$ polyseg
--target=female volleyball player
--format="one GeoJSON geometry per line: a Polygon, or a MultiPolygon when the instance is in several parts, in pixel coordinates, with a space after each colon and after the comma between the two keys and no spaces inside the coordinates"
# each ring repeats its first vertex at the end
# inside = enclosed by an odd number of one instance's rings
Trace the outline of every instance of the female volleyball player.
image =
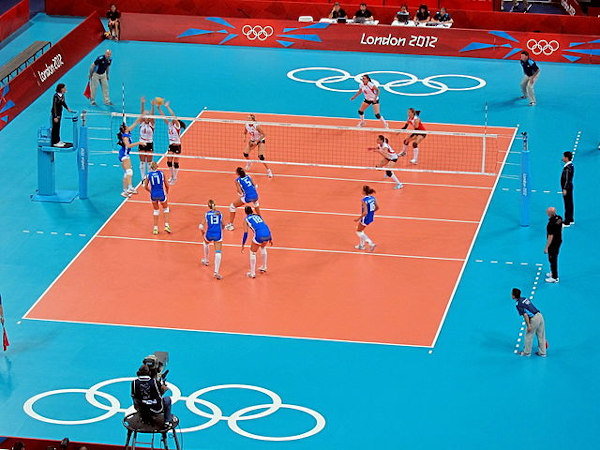
{"type": "Polygon", "coordinates": [[[257,187],[241,167],[236,168],[237,177],[235,181],[237,190],[240,198],[230,204],[230,220],[224,228],[229,231],[233,231],[234,227],[233,223],[235,216],[236,208],[247,204],[252,203],[256,209],[257,214],[260,214],[258,199],[257,187]]]}
{"type": "Polygon", "coordinates": [[[149,172],[149,166],[152,161],[153,143],[153,138],[155,127],[155,120],[151,118],[145,117],[148,115],[154,115],[155,107],[155,103],[152,99],[151,106],[151,110],[147,111],[145,108],[145,98],[141,96],[141,109],[140,138],[139,152],[143,154],[139,154],[140,162],[140,171],[142,182],[145,180],[149,172]]]}
{"type": "Polygon", "coordinates": [[[420,112],[421,111],[417,111],[413,108],[408,108],[408,115],[406,123],[402,129],[407,129],[409,125],[412,126],[415,131],[418,130],[424,132],[416,132],[407,137],[404,141],[403,153],[406,152],[409,144],[412,143],[413,151],[413,157],[409,162],[413,164],[418,164],[418,155],[419,151],[418,146],[421,141],[426,138],[425,128],[422,123],[419,116],[420,112]]]}
{"type": "MultiPolygon", "coordinates": [[[[377,136],[377,147],[370,147],[369,150],[379,152],[383,158],[375,167],[384,167],[390,164],[395,165],[397,161],[399,156],[389,144],[389,140],[382,135],[377,136]]],[[[386,170],[385,176],[391,178],[396,184],[394,189],[401,189],[403,185],[392,170],[386,170]]]]}
{"type": "Polygon", "coordinates": [[[371,223],[373,222],[375,213],[379,208],[379,207],[374,196],[375,190],[366,185],[363,188],[363,192],[365,196],[362,200],[362,209],[361,216],[354,221],[358,222],[356,234],[359,238],[359,244],[354,247],[359,250],[365,250],[365,243],[369,244],[369,251],[372,253],[377,245],[367,236],[363,230],[371,223]]]}
{"type": "Polygon", "coordinates": [[[128,198],[133,194],[137,194],[137,193],[132,184],[132,180],[133,172],[131,164],[130,154],[131,148],[138,146],[141,142],[131,143],[131,131],[141,122],[139,117],[132,125],[128,126],[124,123],[121,124],[119,131],[117,135],[119,148],[119,160],[124,171],[123,180],[123,188],[121,196],[128,198]]]}
{"type": "MultiPolygon", "coordinates": [[[[266,135],[258,123],[256,123],[256,119],[254,114],[249,114],[248,118],[249,122],[245,125],[243,133],[245,142],[247,138],[247,145],[243,153],[245,159],[249,159],[250,152],[255,148],[257,149],[259,158],[263,163],[267,171],[268,178],[273,178],[273,173],[265,161],[264,152],[265,148],[265,139],[266,135]]],[[[251,166],[252,162],[248,161],[244,170],[249,170],[251,166]]]]}
{"type": "Polygon", "coordinates": [[[363,92],[364,98],[358,112],[360,119],[358,126],[362,127],[365,125],[364,112],[371,104],[373,106],[373,110],[377,119],[381,120],[384,128],[388,128],[388,124],[380,113],[379,95],[380,91],[378,87],[374,84],[368,75],[362,75],[362,81],[356,94],[351,98],[351,102],[363,92]]]}
{"type": "MultiPolygon", "coordinates": [[[[168,147],[167,165],[170,171],[170,176],[168,183],[172,185],[176,183],[179,169],[179,157],[175,156],[181,154],[181,136],[182,130],[186,128],[185,123],[177,118],[172,110],[168,101],[164,105],[167,109],[173,118],[168,120],[164,119],[168,127],[169,149],[168,147]]],[[[158,109],[162,116],[164,114],[159,104],[158,109]]]]}
{"type": "Polygon", "coordinates": [[[167,200],[167,194],[169,190],[169,186],[164,183],[164,176],[162,171],[158,170],[158,162],[152,161],[150,165],[151,170],[144,181],[144,187],[150,194],[151,201],[153,206],[153,219],[154,221],[153,234],[158,235],[159,202],[163,209],[164,219],[164,229],[166,233],[171,233],[169,222],[169,206],[167,200]]]}
{"type": "Polygon", "coordinates": [[[222,277],[219,272],[221,262],[222,240],[222,231],[223,225],[221,212],[215,209],[215,203],[212,199],[208,201],[208,206],[209,210],[205,213],[203,221],[199,226],[203,236],[204,257],[201,261],[203,265],[208,266],[209,264],[209,245],[211,241],[214,244],[215,250],[215,257],[214,278],[221,281],[222,277]]]}
{"type": "Polygon", "coordinates": [[[244,232],[241,250],[243,254],[244,250],[244,247],[248,237],[248,229],[253,230],[253,236],[250,248],[250,270],[246,275],[251,278],[256,278],[256,252],[260,247],[263,263],[258,272],[267,273],[267,243],[273,246],[271,233],[269,228],[257,211],[256,213],[253,213],[252,207],[246,205],[245,209],[246,217],[244,224],[244,232]]]}

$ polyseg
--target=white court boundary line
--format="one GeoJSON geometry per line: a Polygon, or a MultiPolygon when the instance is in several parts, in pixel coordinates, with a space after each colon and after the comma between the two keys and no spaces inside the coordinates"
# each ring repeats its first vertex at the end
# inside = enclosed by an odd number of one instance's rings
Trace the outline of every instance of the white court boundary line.
{"type": "Polygon", "coordinates": [[[505,164],[519,129],[517,125],[514,129],[512,138],[508,147],[506,150],[504,160],[497,176],[485,207],[483,211],[478,225],[460,272],[457,279],[449,301],[448,301],[438,329],[431,345],[431,348],[434,348],[436,344],[446,319],[448,312],[456,294],[459,285],[468,262],[482,225],[492,200],[495,191],[500,179],[500,176],[504,170],[505,164]]]}
{"type": "MultiPolygon", "coordinates": [[[[31,312],[42,299],[71,266],[94,240],[98,236],[100,232],[126,203],[128,199],[124,198],[114,211],[98,229],[74,257],[44,291],[22,317],[22,319],[28,319],[27,315],[31,312]]],[[[198,113],[197,117],[204,113],[206,107],[198,113]]],[[[190,126],[183,131],[182,135],[189,129],[192,127],[190,126]]],[[[158,162],[160,162],[164,156],[162,156],[158,162]]],[[[141,182],[136,186],[136,188],[140,186],[141,182]]]]}
{"type": "MultiPolygon", "coordinates": [[[[471,220],[450,219],[402,216],[397,216],[377,215],[377,219],[391,219],[404,220],[427,221],[433,221],[455,223],[476,224],[480,222],[471,220]]],[[[279,209],[259,207],[261,210],[266,211],[288,213],[324,215],[342,216],[349,217],[358,217],[359,213],[347,213],[337,212],[317,211],[297,210],[279,209]]],[[[206,204],[180,202],[169,202],[170,205],[196,207],[205,208],[206,204]]],[[[131,200],[132,203],[148,205],[149,201],[137,200],[131,200]]],[[[218,207],[226,208],[230,205],[215,205],[218,207]]]]}
{"type": "MultiPolygon", "coordinates": [[[[398,258],[448,261],[455,262],[464,262],[465,260],[461,258],[437,257],[428,256],[408,255],[397,254],[375,253],[358,251],[342,250],[334,250],[307,248],[273,246],[268,248],[274,250],[326,253],[340,254],[363,255],[367,255],[398,258]]],[[[202,241],[191,241],[168,239],[159,239],[110,235],[98,235],[97,238],[110,239],[116,239],[148,242],[169,243],[195,245],[202,245],[202,241]]],[[[223,247],[232,247],[239,248],[240,244],[227,244],[223,243],[223,247]]]]}

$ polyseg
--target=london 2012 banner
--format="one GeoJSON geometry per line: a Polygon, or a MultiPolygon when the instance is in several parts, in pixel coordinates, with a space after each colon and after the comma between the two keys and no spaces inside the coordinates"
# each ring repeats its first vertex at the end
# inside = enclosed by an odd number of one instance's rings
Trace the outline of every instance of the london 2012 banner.
{"type": "Polygon", "coordinates": [[[469,30],[450,28],[424,27],[404,27],[380,25],[313,23],[308,24],[290,21],[210,17],[168,16],[132,13],[124,13],[122,19],[123,24],[122,39],[131,40],[196,43],[201,44],[350,51],[434,55],[505,59],[518,59],[520,51],[527,50],[536,59],[541,61],[600,64],[600,36],[591,36],[485,30],[469,30]],[[147,23],[156,23],[161,23],[160,27],[147,27],[147,23]]]}

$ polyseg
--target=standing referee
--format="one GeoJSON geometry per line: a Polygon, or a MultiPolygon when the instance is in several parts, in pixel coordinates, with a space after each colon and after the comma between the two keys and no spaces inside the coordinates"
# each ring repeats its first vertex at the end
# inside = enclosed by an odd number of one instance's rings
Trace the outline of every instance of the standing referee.
{"type": "Polygon", "coordinates": [[[64,147],[68,145],[60,139],[60,131],[63,108],[70,112],[74,112],[69,109],[66,103],[65,94],[67,91],[65,83],[59,83],[56,87],[56,91],[53,97],[51,112],[52,124],[51,145],[54,147],[64,147]]]}
{"type": "Polygon", "coordinates": [[[109,88],[109,69],[112,62],[112,54],[111,50],[107,49],[104,54],[98,57],[91,66],[89,74],[91,95],[90,100],[92,106],[96,105],[95,101],[98,85],[99,83],[103,94],[104,105],[110,106],[114,104],[110,101],[109,88]]]}
{"type": "Polygon", "coordinates": [[[567,151],[563,153],[562,159],[565,164],[561,174],[561,186],[564,203],[564,219],[563,226],[568,227],[575,224],[573,214],[574,209],[573,202],[573,188],[574,166],[572,162],[573,156],[572,152],[567,151]]]}
{"type": "Polygon", "coordinates": [[[546,235],[547,237],[546,245],[543,252],[549,255],[548,256],[551,272],[547,273],[547,278],[544,280],[549,283],[559,283],[558,268],[558,256],[561,244],[562,244],[562,226],[563,222],[561,217],[556,214],[556,208],[550,206],[547,210],[547,214],[549,218],[546,235]]]}

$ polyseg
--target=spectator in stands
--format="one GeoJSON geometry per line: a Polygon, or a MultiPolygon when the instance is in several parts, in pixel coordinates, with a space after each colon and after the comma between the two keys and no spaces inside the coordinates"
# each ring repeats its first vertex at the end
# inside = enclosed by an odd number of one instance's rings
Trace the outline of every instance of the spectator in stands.
{"type": "Polygon", "coordinates": [[[116,4],[111,4],[110,8],[106,15],[108,22],[108,26],[111,38],[118,41],[120,37],[120,21],[121,13],[117,9],[116,4]]]}
{"type": "Polygon", "coordinates": [[[342,8],[341,7],[339,2],[335,2],[333,7],[329,15],[329,19],[336,19],[334,20],[342,19],[346,19],[347,15],[344,9],[342,8]]]}
{"type": "Polygon", "coordinates": [[[56,88],[56,91],[53,97],[52,110],[51,108],[52,126],[51,145],[54,147],[65,147],[67,144],[60,139],[60,128],[63,108],[72,113],[73,111],[68,108],[65,98],[65,94],[67,91],[65,83],[59,83],[56,88]]]}
{"type": "Polygon", "coordinates": [[[418,10],[415,15],[414,19],[415,23],[419,24],[423,24],[428,22],[431,20],[431,16],[428,10],[428,9],[427,5],[423,4],[421,4],[418,10]]]}
{"type": "Polygon", "coordinates": [[[98,57],[91,66],[89,74],[91,95],[90,100],[92,106],[96,105],[95,101],[98,84],[100,84],[103,95],[105,105],[110,106],[114,104],[110,101],[109,88],[109,68],[112,62],[112,51],[107,49],[104,54],[98,57]]]}
{"type": "Polygon", "coordinates": [[[534,89],[534,84],[539,76],[540,70],[535,62],[531,59],[528,51],[521,51],[520,60],[524,73],[524,77],[523,77],[520,85],[522,93],[521,99],[529,98],[529,106],[536,106],[536,101],[534,89]]]}
{"type": "Polygon", "coordinates": [[[12,445],[11,450],[25,450],[25,444],[21,441],[17,441],[12,445]]]}
{"type": "Polygon", "coordinates": [[[360,8],[355,14],[353,18],[353,21],[357,23],[363,23],[366,21],[370,21],[374,20],[371,11],[367,9],[367,7],[366,3],[361,3],[359,8],[360,8]]]}
{"type": "MultiPolygon", "coordinates": [[[[523,0],[524,13],[526,13],[530,10],[532,5],[531,4],[530,5],[528,0],[523,0]]],[[[510,12],[512,12],[518,9],[518,0],[513,0],[512,2],[512,6],[510,10],[510,12]]]]}
{"type": "Polygon", "coordinates": [[[449,25],[453,24],[453,20],[447,11],[445,7],[442,7],[435,15],[432,20],[433,21],[435,22],[449,24],[449,25]]]}
{"type": "Polygon", "coordinates": [[[407,24],[410,19],[410,14],[409,12],[406,4],[402,4],[400,11],[397,12],[395,22],[398,21],[396,22],[407,24]]]}

